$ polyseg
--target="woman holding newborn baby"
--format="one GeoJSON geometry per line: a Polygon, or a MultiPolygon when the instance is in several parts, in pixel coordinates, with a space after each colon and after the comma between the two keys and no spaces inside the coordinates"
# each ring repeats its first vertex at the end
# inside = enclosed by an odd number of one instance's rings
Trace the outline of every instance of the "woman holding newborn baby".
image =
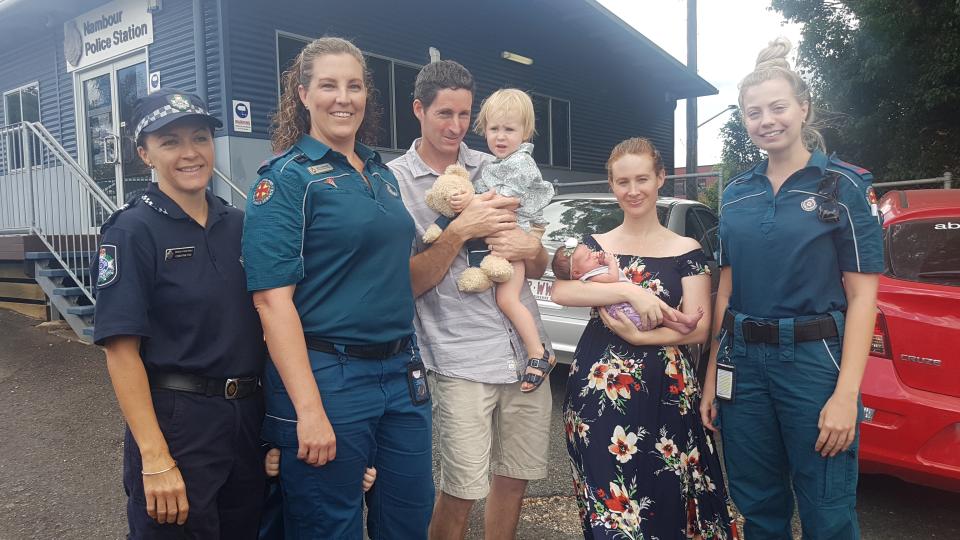
{"type": "Polygon", "coordinates": [[[584,236],[579,246],[572,242],[557,252],[554,261],[555,282],[552,299],[560,305],[597,307],[579,342],[571,369],[564,410],[568,446],[585,538],[732,538],[731,520],[727,510],[727,495],[713,442],[702,426],[698,414],[700,390],[685,344],[706,342],[709,325],[710,276],[699,242],[673,233],[659,223],[656,212],[657,193],[665,178],[660,154],[647,139],[633,138],[616,145],[606,163],[610,187],[624,213],[623,223],[608,233],[584,236]]]}

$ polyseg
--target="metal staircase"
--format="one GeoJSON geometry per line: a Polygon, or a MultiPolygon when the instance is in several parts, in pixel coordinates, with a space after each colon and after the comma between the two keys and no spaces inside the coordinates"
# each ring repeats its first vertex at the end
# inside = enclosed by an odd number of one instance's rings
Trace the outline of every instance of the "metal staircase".
{"type": "MultiPolygon", "coordinates": [[[[90,273],[91,265],[98,257],[99,228],[117,208],[116,204],[79,165],[42,124],[26,122],[0,128],[0,235],[11,234],[34,235],[47,250],[24,252],[25,265],[48,298],[54,315],[62,317],[83,341],[92,341],[95,307],[92,279],[90,273]]],[[[214,168],[215,176],[244,200],[247,196],[221,172],[214,168]]]]}

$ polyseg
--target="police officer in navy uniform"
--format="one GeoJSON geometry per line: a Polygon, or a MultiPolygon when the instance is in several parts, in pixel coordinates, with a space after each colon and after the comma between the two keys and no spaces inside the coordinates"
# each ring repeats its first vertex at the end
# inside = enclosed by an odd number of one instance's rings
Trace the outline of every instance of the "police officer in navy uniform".
{"type": "Polygon", "coordinates": [[[214,168],[213,130],[222,124],[207,112],[203,101],[191,94],[165,89],[146,96],[137,102],[135,136],[140,157],[156,172],[157,182],[113,214],[103,226],[99,254],[93,272],[96,285],[95,343],[105,346],[109,372],[126,422],[123,473],[130,538],[162,538],[231,539],[256,538],[265,477],[259,435],[264,411],[259,381],[266,355],[260,323],[247,290],[241,251],[243,213],[206,190],[214,168]]]}
{"type": "Polygon", "coordinates": [[[366,466],[376,466],[378,479],[366,495],[368,535],[372,538],[425,539],[433,505],[430,396],[413,334],[414,305],[409,267],[410,248],[416,228],[402,201],[396,179],[375,151],[357,141],[358,131],[364,126],[371,90],[362,53],[350,41],[326,36],[306,45],[284,77],[284,91],[276,118],[272,144],[279,154],[263,165],[249,195],[243,241],[248,286],[260,315],[271,359],[263,376],[267,406],[262,438],[280,448],[280,483],[283,495],[283,528],[287,538],[359,539],[363,538],[363,477],[366,466]]]}
{"type": "Polygon", "coordinates": [[[858,421],[860,416],[859,388],[874,328],[878,275],[883,269],[881,232],[868,172],[824,154],[820,137],[810,126],[812,113],[809,89],[784,59],[791,44],[781,37],[760,53],[756,69],[741,82],[740,103],[749,137],[769,158],[731,180],[722,194],[720,217],[720,279],[715,318],[715,333],[701,407],[702,422],[713,430],[718,399],[724,454],[731,495],[746,520],[744,536],[751,540],[790,539],[795,496],[805,539],[859,539],[856,511],[858,421]]]}

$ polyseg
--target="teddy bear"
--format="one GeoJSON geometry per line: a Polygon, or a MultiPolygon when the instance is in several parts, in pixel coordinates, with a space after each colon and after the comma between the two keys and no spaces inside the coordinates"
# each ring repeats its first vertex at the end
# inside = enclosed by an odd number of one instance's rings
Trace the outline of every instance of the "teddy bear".
{"type": "MultiPolygon", "coordinates": [[[[451,164],[425,193],[426,206],[442,215],[427,228],[422,238],[425,244],[432,244],[456,215],[450,204],[450,196],[463,192],[472,192],[474,188],[469,178],[469,174],[460,164],[451,164]]],[[[460,275],[457,281],[458,288],[463,292],[474,293],[485,291],[495,283],[507,282],[512,276],[513,272],[512,264],[502,257],[486,254],[478,267],[470,266],[460,275]]]]}

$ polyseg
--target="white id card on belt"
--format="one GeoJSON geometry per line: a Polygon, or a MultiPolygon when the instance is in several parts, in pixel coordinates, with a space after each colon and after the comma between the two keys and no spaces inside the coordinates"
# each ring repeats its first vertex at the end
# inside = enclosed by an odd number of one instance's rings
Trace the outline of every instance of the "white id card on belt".
{"type": "Polygon", "coordinates": [[[732,365],[717,363],[717,378],[716,397],[723,400],[732,401],[734,397],[735,377],[735,367],[732,365]]]}

